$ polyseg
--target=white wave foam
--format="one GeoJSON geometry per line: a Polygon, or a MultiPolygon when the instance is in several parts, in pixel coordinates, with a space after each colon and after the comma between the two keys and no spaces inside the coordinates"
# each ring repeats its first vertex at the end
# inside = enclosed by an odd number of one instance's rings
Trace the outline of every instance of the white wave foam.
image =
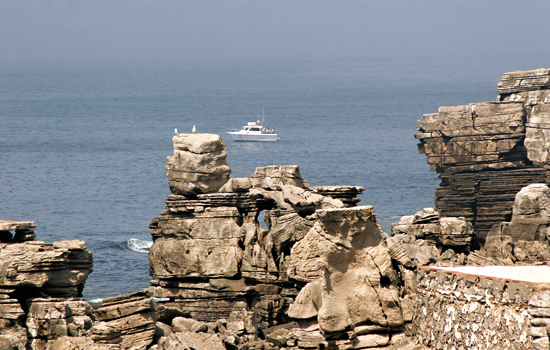
{"type": "Polygon", "coordinates": [[[89,303],[95,305],[100,304],[104,301],[103,300],[102,298],[96,298],[98,299],[93,299],[89,301],[89,303]]]}
{"type": "Polygon", "coordinates": [[[152,241],[144,241],[134,238],[130,238],[127,242],[128,247],[132,250],[134,251],[141,252],[148,252],[153,243],[152,241]]]}
{"type": "Polygon", "coordinates": [[[156,302],[165,302],[170,301],[170,298],[161,298],[153,297],[153,300],[156,302]]]}

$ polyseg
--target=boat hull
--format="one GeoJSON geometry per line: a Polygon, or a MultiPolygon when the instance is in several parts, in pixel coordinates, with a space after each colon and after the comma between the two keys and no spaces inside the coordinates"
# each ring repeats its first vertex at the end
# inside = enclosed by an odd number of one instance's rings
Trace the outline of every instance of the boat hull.
{"type": "Polygon", "coordinates": [[[277,141],[278,137],[277,134],[252,134],[236,133],[231,132],[228,134],[230,134],[234,141],[241,142],[273,142],[277,141]]]}

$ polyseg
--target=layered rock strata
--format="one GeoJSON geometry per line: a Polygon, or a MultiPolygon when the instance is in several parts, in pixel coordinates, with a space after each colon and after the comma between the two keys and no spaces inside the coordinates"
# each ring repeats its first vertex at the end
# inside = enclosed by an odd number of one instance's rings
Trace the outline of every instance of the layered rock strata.
{"type": "Polygon", "coordinates": [[[101,306],[95,309],[87,302],[79,299],[86,280],[93,267],[92,253],[87,251],[85,241],[63,241],[48,243],[34,240],[36,224],[31,221],[20,222],[16,221],[0,220],[0,235],[2,239],[0,246],[0,349],[19,350],[31,349],[36,350],[70,349],[75,350],[120,350],[124,349],[145,350],[154,342],[156,309],[152,298],[142,292],[106,299],[101,306]]]}
{"type": "Polygon", "coordinates": [[[550,142],[547,142],[550,128],[548,121],[550,102],[550,85],[549,81],[550,69],[540,69],[532,71],[505,73],[498,84],[499,97],[497,102],[474,103],[463,106],[440,107],[437,113],[424,115],[418,122],[419,133],[414,136],[421,142],[418,146],[420,153],[425,153],[431,169],[440,173],[441,185],[436,191],[435,201],[436,209],[442,216],[457,217],[464,217],[473,224],[478,236],[483,240],[493,225],[510,219],[512,203],[515,195],[520,189],[531,183],[547,183],[548,154],[550,142]]]}
{"type": "Polygon", "coordinates": [[[146,349],[153,343],[156,327],[156,309],[152,298],[146,295],[144,291],[111,298],[104,299],[101,305],[94,310],[97,321],[90,330],[91,337],[96,344],[118,344],[121,349],[146,349]]]}
{"type": "Polygon", "coordinates": [[[485,249],[468,257],[469,264],[476,265],[517,265],[548,264],[550,259],[550,189],[546,184],[530,184],[517,193],[513,207],[512,221],[494,225],[486,238],[485,249]]]}
{"type": "Polygon", "coordinates": [[[231,170],[226,163],[226,154],[225,145],[219,135],[207,134],[181,134],[173,136],[174,152],[173,156],[167,158],[166,172],[169,179],[169,185],[172,193],[184,195],[193,195],[201,193],[209,193],[218,191],[229,179],[231,170]]]}
{"type": "Polygon", "coordinates": [[[427,247],[431,247],[440,254],[450,249],[459,254],[463,253],[467,254],[478,247],[477,241],[477,237],[470,222],[466,221],[464,217],[441,217],[439,213],[432,208],[426,208],[412,215],[403,217],[396,223],[392,224],[391,229],[392,238],[401,242],[411,258],[415,259],[418,254],[417,262],[421,265],[425,265],[427,261],[420,257],[424,251],[432,250],[419,248],[419,246],[427,247]],[[402,237],[404,234],[408,238],[402,237]]]}
{"type": "Polygon", "coordinates": [[[172,307],[176,307],[194,318],[203,321],[212,321],[229,318],[233,311],[242,311],[243,304],[257,325],[271,326],[281,321],[284,316],[282,312],[297,293],[297,289],[287,280],[286,273],[291,247],[294,243],[304,237],[315,221],[310,215],[320,208],[342,208],[357,203],[356,196],[365,188],[357,187],[331,186],[321,189],[343,199],[347,204],[338,199],[322,195],[310,188],[306,180],[301,176],[298,166],[270,166],[256,169],[250,178],[229,179],[230,168],[225,164],[226,147],[217,135],[199,134],[181,134],[174,137],[175,157],[169,157],[167,163],[169,183],[173,194],[168,197],[166,209],[152,221],[150,227],[154,242],[150,252],[150,272],[155,277],[149,290],[156,297],[170,298],[172,307]],[[200,173],[210,173],[208,180],[196,176],[196,182],[189,183],[189,174],[198,172],[200,167],[200,173]],[[262,210],[268,229],[262,228],[257,219],[262,210]],[[223,171],[207,171],[209,161],[216,167],[222,167],[223,171]],[[196,154],[202,155],[198,161],[196,154]]]}
{"type": "Polygon", "coordinates": [[[11,294],[19,298],[36,296],[69,297],[76,297],[80,296],[88,275],[92,270],[93,262],[91,252],[86,251],[86,242],[76,240],[72,241],[62,241],[51,243],[34,240],[35,235],[31,229],[36,227],[35,222],[18,222],[1,220],[0,225],[0,233],[4,239],[0,244],[0,294],[2,289],[12,290],[11,294]],[[16,231],[13,235],[10,230],[16,231]]]}
{"type": "Polygon", "coordinates": [[[34,240],[36,224],[32,221],[20,221],[0,220],[0,349],[46,349],[56,338],[69,335],[78,336],[90,328],[93,317],[89,305],[76,299],[81,293],[88,275],[92,270],[93,262],[91,252],[86,251],[86,244],[82,241],[64,241],[49,243],[34,240]]]}
{"type": "MultiPolygon", "coordinates": [[[[400,244],[389,240],[376,221],[372,207],[356,207],[357,197],[365,188],[355,186],[331,186],[311,187],[301,175],[298,166],[270,166],[258,168],[249,178],[228,179],[221,172],[208,180],[220,184],[217,191],[182,191],[171,184],[185,183],[196,167],[181,154],[178,173],[173,170],[174,159],[169,157],[167,164],[170,187],[173,194],[168,197],[165,210],[151,222],[150,229],[154,242],[149,253],[151,274],[154,278],[149,289],[149,295],[163,299],[163,308],[180,311],[183,316],[208,325],[217,325],[230,338],[218,336],[227,347],[238,346],[243,349],[262,349],[286,347],[296,349],[329,346],[336,348],[387,346],[403,332],[405,323],[411,321],[415,279],[412,264],[400,244]],[[257,222],[260,213],[264,213],[265,229],[257,222]]],[[[225,147],[209,148],[209,140],[218,139],[213,136],[181,135],[174,138],[174,149],[180,148],[180,137],[190,144],[188,148],[207,150],[200,156],[211,160],[217,155],[225,155],[225,147]]],[[[172,324],[171,330],[164,326],[164,338],[159,339],[158,348],[163,349],[194,340],[178,334],[173,323],[177,318],[165,317],[162,324],[172,324]]],[[[207,188],[198,182],[188,188],[207,188]]],[[[193,331],[193,325],[179,330],[193,331]]]]}
{"type": "Polygon", "coordinates": [[[292,279],[309,282],[301,290],[295,301],[287,311],[290,318],[302,320],[313,319],[317,321],[321,333],[328,342],[358,348],[367,347],[361,343],[376,343],[376,346],[388,345],[392,334],[404,326],[405,322],[412,320],[412,310],[414,282],[403,277],[407,268],[413,266],[397,245],[388,245],[387,237],[375,220],[372,207],[358,207],[346,209],[334,209],[318,210],[316,223],[306,236],[292,247],[289,275],[292,279]],[[398,265],[401,269],[395,269],[394,265],[398,265]]]}

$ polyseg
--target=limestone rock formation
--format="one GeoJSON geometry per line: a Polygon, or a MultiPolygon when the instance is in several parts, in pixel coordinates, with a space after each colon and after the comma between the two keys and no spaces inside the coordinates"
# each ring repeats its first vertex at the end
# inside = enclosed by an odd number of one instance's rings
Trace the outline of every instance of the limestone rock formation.
{"type": "MultiPolygon", "coordinates": [[[[255,173],[263,175],[250,181],[258,187],[243,191],[243,186],[226,185],[219,193],[200,194],[195,196],[170,195],[167,201],[167,209],[151,222],[150,228],[154,241],[150,251],[150,271],[155,278],[150,288],[152,295],[172,299],[166,305],[180,310],[201,321],[213,321],[227,318],[244,304],[251,313],[257,325],[271,326],[281,321],[284,316],[283,312],[297,293],[296,287],[289,283],[286,272],[292,246],[306,235],[315,222],[314,211],[323,208],[346,207],[341,200],[322,195],[305,186],[307,182],[301,176],[297,166],[272,166],[265,168],[258,168],[255,173]],[[262,228],[257,221],[260,211],[265,211],[264,218],[269,229],[262,228]]],[[[355,196],[365,188],[357,187],[333,186],[325,190],[336,193],[349,204],[354,205],[357,201],[355,196]]]]}
{"type": "Polygon", "coordinates": [[[91,273],[93,264],[91,252],[86,251],[86,242],[76,240],[72,241],[63,241],[48,243],[34,240],[35,235],[32,229],[36,227],[35,223],[31,221],[20,222],[5,220],[0,220],[0,236],[2,240],[0,244],[0,294],[4,288],[11,291],[5,294],[29,297],[37,296],[68,297],[75,297],[80,296],[88,275],[91,273]]]}
{"type": "Polygon", "coordinates": [[[550,262],[550,188],[545,184],[530,184],[517,193],[513,208],[513,213],[511,221],[494,225],[487,238],[484,250],[468,259],[471,264],[480,265],[502,265],[544,263],[550,262]]]}
{"type": "Polygon", "coordinates": [[[87,336],[92,326],[95,319],[91,305],[84,301],[78,300],[74,298],[69,299],[57,298],[33,298],[27,300],[27,317],[26,321],[27,331],[29,337],[28,342],[33,350],[43,350],[51,348],[58,338],[65,337],[78,337],[87,336]]]}
{"type": "Polygon", "coordinates": [[[92,269],[92,256],[90,252],[85,251],[87,245],[82,241],[64,241],[52,243],[47,243],[39,241],[30,241],[22,243],[0,243],[0,263],[2,267],[0,274],[0,288],[17,288],[24,289],[31,293],[41,293],[51,296],[73,297],[80,296],[88,275],[92,269]]]}
{"type": "Polygon", "coordinates": [[[225,145],[219,135],[207,134],[178,134],[173,137],[174,151],[174,155],[167,158],[166,172],[169,179],[169,185],[172,193],[184,195],[194,195],[204,193],[210,193],[218,191],[229,179],[230,169],[226,162],[226,154],[225,145]]]}
{"type": "Polygon", "coordinates": [[[550,148],[546,137],[550,134],[548,120],[550,100],[549,68],[531,71],[505,73],[498,84],[499,100],[495,102],[474,103],[463,106],[447,107],[440,107],[438,113],[424,115],[418,122],[419,133],[414,136],[420,141],[419,152],[426,154],[431,169],[440,173],[441,185],[436,191],[436,210],[446,217],[463,217],[472,223],[479,237],[483,240],[493,225],[510,219],[511,209],[515,194],[522,188],[531,183],[545,183],[547,179],[548,156],[550,148]]]}
{"type": "Polygon", "coordinates": [[[99,322],[95,324],[91,330],[92,338],[96,344],[119,344],[121,349],[145,350],[150,346],[154,339],[156,316],[155,305],[152,298],[146,295],[144,291],[134,293],[116,297],[104,299],[102,303],[95,311],[96,318],[99,322]]]}
{"type": "Polygon", "coordinates": [[[92,270],[92,254],[86,250],[85,241],[64,241],[49,243],[33,240],[36,236],[33,230],[37,225],[32,221],[20,221],[0,220],[0,349],[22,349],[30,348],[38,350],[50,348],[57,338],[70,336],[76,337],[85,335],[92,325],[94,318],[90,304],[74,298],[80,296],[87,277],[92,270]]]}
{"type": "Polygon", "coordinates": [[[208,140],[218,140],[215,136],[204,136],[193,140],[185,135],[183,141],[174,138],[175,156],[168,158],[167,164],[170,187],[173,194],[168,197],[165,210],[150,223],[150,231],[154,241],[149,254],[152,280],[148,294],[161,299],[163,310],[178,310],[182,315],[164,313],[156,349],[201,348],[199,344],[212,341],[211,348],[217,348],[222,344],[228,349],[276,349],[283,347],[302,349],[329,346],[335,348],[363,348],[389,345],[393,335],[401,334],[405,323],[412,319],[412,307],[415,288],[414,265],[398,242],[389,241],[376,221],[372,207],[356,207],[357,197],[365,188],[356,186],[329,186],[311,187],[300,173],[298,166],[270,166],[258,168],[249,178],[228,179],[217,187],[203,184],[199,178],[189,188],[206,190],[187,191],[175,186],[172,175],[176,158],[189,169],[196,156],[178,150],[208,150],[225,157],[225,147],[216,143],[216,147],[202,146],[208,140]],[[258,218],[263,211],[266,228],[259,225],[258,218]],[[178,142],[189,142],[185,147],[178,142]]]}
{"type": "Polygon", "coordinates": [[[407,235],[406,243],[401,237],[399,240],[408,252],[410,257],[413,258],[418,254],[417,260],[422,265],[427,263],[424,254],[433,255],[427,247],[433,247],[437,252],[437,256],[450,248],[456,253],[468,253],[472,250],[478,248],[476,235],[470,222],[466,221],[463,217],[440,217],[440,214],[432,208],[426,208],[410,216],[404,216],[396,223],[392,224],[391,233],[392,237],[398,237],[401,235],[407,235]],[[422,246],[427,248],[418,248],[422,246]]]}
{"type": "Polygon", "coordinates": [[[298,292],[297,287],[288,280],[287,271],[292,246],[306,235],[316,220],[314,214],[317,209],[354,207],[358,201],[357,196],[365,188],[353,186],[327,186],[317,190],[310,187],[299,171],[299,166],[270,166],[259,168],[248,178],[229,179],[230,168],[225,164],[226,149],[219,136],[203,134],[187,135],[174,136],[174,157],[168,157],[167,164],[170,187],[173,194],[168,197],[166,209],[149,224],[154,242],[150,250],[150,271],[154,278],[148,291],[155,297],[170,298],[162,307],[178,310],[200,321],[211,322],[221,319],[234,319],[244,324],[254,324],[252,332],[284,322],[286,316],[284,312],[298,292]],[[186,182],[192,172],[212,175],[212,178],[195,177],[192,184],[186,182]],[[267,229],[260,226],[257,219],[262,211],[267,229]]]}
{"type": "MultiPolygon", "coordinates": [[[[375,219],[372,207],[356,207],[358,208],[318,210],[315,224],[305,237],[292,248],[288,277],[309,282],[300,292],[288,313],[290,317],[300,319],[317,318],[321,332],[327,338],[337,337],[341,332],[352,331],[362,325],[377,325],[384,329],[379,345],[386,345],[389,341],[389,334],[392,329],[403,325],[409,312],[403,308],[410,306],[404,300],[407,296],[401,287],[402,281],[394,267],[391,254],[386,241],[387,235],[383,233],[375,219]]],[[[368,341],[357,337],[356,341],[351,338],[350,343],[368,341]]]]}

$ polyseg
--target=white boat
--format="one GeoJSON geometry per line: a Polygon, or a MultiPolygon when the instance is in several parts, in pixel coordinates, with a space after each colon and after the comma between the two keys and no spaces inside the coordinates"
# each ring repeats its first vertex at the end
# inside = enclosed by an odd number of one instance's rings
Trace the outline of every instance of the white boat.
{"type": "Polygon", "coordinates": [[[278,140],[279,138],[274,129],[268,129],[262,126],[263,122],[263,112],[262,115],[262,121],[258,120],[257,122],[248,122],[248,125],[243,126],[241,130],[237,131],[228,132],[232,137],[236,141],[261,142],[273,142],[278,140]]]}

